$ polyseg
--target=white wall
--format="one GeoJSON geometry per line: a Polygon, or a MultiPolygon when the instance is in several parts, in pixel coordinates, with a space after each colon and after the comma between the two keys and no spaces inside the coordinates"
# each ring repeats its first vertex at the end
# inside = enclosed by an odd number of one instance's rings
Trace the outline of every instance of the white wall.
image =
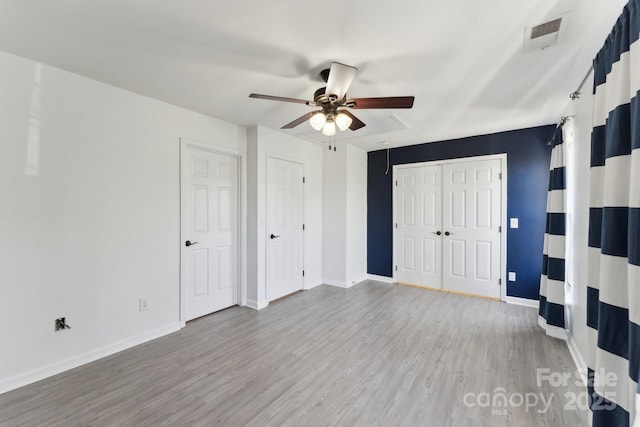
{"type": "Polygon", "coordinates": [[[0,52],[0,278],[0,392],[15,387],[175,330],[179,329],[179,254],[180,248],[179,139],[183,137],[226,147],[241,152],[246,159],[246,129],[141,96],[45,65],[0,52]],[[54,318],[65,316],[72,329],[54,333],[54,318]],[[139,312],[138,301],[141,297],[149,299],[149,311],[139,312]]]}
{"type": "Polygon", "coordinates": [[[323,282],[330,285],[346,287],[346,266],[347,200],[347,151],[344,145],[340,145],[338,151],[323,150],[323,270],[323,282]]]}
{"type": "Polygon", "coordinates": [[[346,254],[347,260],[346,281],[348,285],[356,284],[366,279],[367,261],[367,152],[349,145],[347,149],[347,207],[346,254]]]}
{"type": "Polygon", "coordinates": [[[249,247],[248,262],[249,277],[248,284],[248,306],[259,309],[265,307],[268,303],[266,296],[266,237],[268,232],[265,228],[266,212],[266,168],[268,155],[288,160],[295,161],[303,164],[306,181],[304,188],[304,221],[305,225],[304,240],[304,289],[309,289],[322,283],[322,256],[323,220],[322,183],[323,163],[320,145],[259,126],[248,129],[248,165],[250,170],[248,180],[249,185],[248,240],[249,247]]]}
{"type": "Polygon", "coordinates": [[[569,332],[569,344],[576,355],[578,365],[582,365],[588,349],[586,314],[587,271],[588,259],[588,237],[590,172],[590,155],[593,95],[589,89],[593,86],[593,76],[585,85],[581,98],[570,103],[565,115],[574,116],[565,126],[567,161],[567,220],[568,224],[567,237],[567,277],[568,281],[566,297],[568,314],[569,332]]]}
{"type": "Polygon", "coordinates": [[[347,287],[366,279],[366,249],[367,241],[366,234],[367,220],[367,153],[359,148],[339,143],[337,151],[324,150],[323,199],[324,240],[323,245],[323,271],[324,283],[342,287],[347,287]]]}

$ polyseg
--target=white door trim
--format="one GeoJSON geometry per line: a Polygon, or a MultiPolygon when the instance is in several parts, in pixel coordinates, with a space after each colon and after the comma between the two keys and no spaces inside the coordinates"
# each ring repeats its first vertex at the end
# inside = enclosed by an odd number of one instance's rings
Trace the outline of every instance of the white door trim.
{"type": "MultiPolygon", "coordinates": [[[[397,221],[396,191],[397,170],[404,169],[467,162],[489,160],[500,160],[502,177],[501,182],[501,229],[500,238],[501,244],[500,267],[500,300],[504,302],[507,298],[506,290],[507,284],[506,262],[507,248],[507,180],[508,176],[507,169],[507,152],[498,154],[468,157],[442,160],[393,165],[392,170],[392,220],[394,225],[397,221]]],[[[395,270],[395,265],[397,265],[397,232],[395,226],[393,226],[392,249],[392,271],[393,283],[397,282],[397,274],[395,270]]]]}
{"type": "Polygon", "coordinates": [[[243,229],[242,216],[242,156],[241,152],[218,145],[204,143],[181,137],[180,140],[179,177],[180,181],[180,239],[179,243],[180,251],[180,279],[179,318],[181,327],[185,327],[186,323],[186,280],[184,267],[186,260],[186,253],[183,241],[187,240],[184,218],[185,217],[186,199],[187,192],[185,187],[186,183],[183,174],[183,161],[187,149],[194,149],[237,158],[237,192],[238,196],[237,217],[237,266],[238,270],[237,275],[237,299],[238,305],[242,305],[246,298],[241,285],[241,273],[243,262],[243,244],[242,233],[243,229]]]}
{"type": "MultiPolygon", "coordinates": [[[[265,159],[264,182],[265,205],[264,209],[265,215],[265,225],[268,224],[268,213],[267,208],[268,204],[267,197],[267,182],[269,158],[300,164],[302,168],[303,179],[305,176],[305,162],[301,159],[294,156],[289,157],[280,154],[267,151],[265,159]]],[[[269,264],[269,246],[266,235],[267,231],[265,226],[262,235],[263,240],[265,269],[264,270],[264,294],[268,304],[268,292],[269,264]]],[[[305,206],[304,202],[305,196],[305,188],[303,184],[302,207],[303,224],[306,224],[305,206]]],[[[302,236],[302,251],[303,271],[304,269],[305,241],[305,235],[303,231],[302,236]]],[[[308,290],[306,280],[306,276],[302,276],[302,290],[308,290]]]]}

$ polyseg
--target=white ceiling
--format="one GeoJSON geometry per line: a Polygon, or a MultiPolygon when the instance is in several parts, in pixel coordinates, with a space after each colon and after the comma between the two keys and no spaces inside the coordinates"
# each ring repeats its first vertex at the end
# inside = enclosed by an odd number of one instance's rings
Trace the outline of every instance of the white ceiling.
{"type": "MultiPolygon", "coordinates": [[[[422,0],[326,0],[322,1],[264,0],[227,1],[205,0],[0,0],[0,50],[30,58],[138,93],[244,126],[258,124],[275,129],[308,112],[310,107],[248,98],[250,92],[311,100],[315,90],[323,85],[317,74],[334,60],[360,68],[349,92],[349,97],[416,96],[413,110],[353,110],[366,123],[375,120],[376,116],[395,114],[409,129],[358,137],[350,134],[348,141],[368,150],[383,148],[382,141],[398,146],[528,127],[557,122],[569,100],[568,95],[576,89],[627,0],[422,0]],[[523,55],[524,28],[545,22],[569,12],[564,40],[552,47],[523,55]]],[[[286,133],[308,133],[312,128],[306,123],[286,133]]]]}

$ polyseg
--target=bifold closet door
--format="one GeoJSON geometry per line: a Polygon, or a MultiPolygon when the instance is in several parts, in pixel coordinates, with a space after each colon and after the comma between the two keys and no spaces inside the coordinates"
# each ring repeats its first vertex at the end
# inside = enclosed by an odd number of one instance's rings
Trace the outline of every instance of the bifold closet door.
{"type": "Polygon", "coordinates": [[[501,160],[483,160],[477,161],[447,164],[443,165],[443,234],[442,238],[443,252],[443,289],[496,298],[500,298],[500,262],[501,250],[500,245],[501,201],[501,160]]]}
{"type": "Polygon", "coordinates": [[[398,282],[438,288],[442,287],[442,233],[441,229],[442,219],[442,167],[438,165],[398,169],[396,195],[396,278],[398,282]]]}

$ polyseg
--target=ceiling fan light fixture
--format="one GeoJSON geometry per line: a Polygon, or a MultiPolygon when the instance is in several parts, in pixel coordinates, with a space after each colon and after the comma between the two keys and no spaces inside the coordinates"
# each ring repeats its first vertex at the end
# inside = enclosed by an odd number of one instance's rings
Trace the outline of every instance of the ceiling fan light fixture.
{"type": "Polygon", "coordinates": [[[309,122],[313,129],[317,130],[315,131],[319,131],[322,129],[326,122],[326,118],[325,114],[321,112],[318,112],[312,116],[309,120],[309,122]]]}
{"type": "Polygon", "coordinates": [[[322,134],[326,136],[332,136],[336,134],[336,125],[334,121],[327,121],[322,128],[322,134]]]}
{"type": "Polygon", "coordinates": [[[340,130],[344,131],[351,126],[352,122],[352,118],[343,112],[339,112],[341,113],[338,113],[335,119],[335,123],[340,130]]]}

